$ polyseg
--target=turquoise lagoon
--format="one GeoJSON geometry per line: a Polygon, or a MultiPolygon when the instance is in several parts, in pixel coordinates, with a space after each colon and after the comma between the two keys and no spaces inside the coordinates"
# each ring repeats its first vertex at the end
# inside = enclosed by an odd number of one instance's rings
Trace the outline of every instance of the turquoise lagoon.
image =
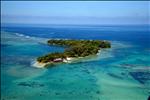
{"type": "Polygon", "coordinates": [[[150,35],[149,26],[95,26],[67,26],[63,27],[59,26],[40,27],[13,27],[2,27],[1,36],[1,99],[4,100],[147,100],[150,94],[150,35]],[[96,56],[84,59],[81,59],[78,61],[70,63],[60,64],[54,65],[49,68],[37,68],[32,65],[37,57],[48,53],[57,51],[59,52],[63,52],[64,48],[57,46],[46,46],[46,40],[50,38],[73,39],[98,39],[102,40],[105,39],[111,41],[112,45],[112,49],[104,49],[96,56]]]}

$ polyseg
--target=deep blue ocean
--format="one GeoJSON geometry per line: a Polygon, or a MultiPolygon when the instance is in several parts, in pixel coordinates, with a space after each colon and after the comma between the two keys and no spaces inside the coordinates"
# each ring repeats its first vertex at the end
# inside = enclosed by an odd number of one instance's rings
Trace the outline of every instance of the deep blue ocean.
{"type": "Polygon", "coordinates": [[[146,100],[150,95],[150,26],[144,25],[125,25],[127,26],[119,25],[115,26],[107,25],[49,25],[45,26],[23,25],[8,25],[1,27],[1,99],[4,100],[146,100]],[[78,39],[107,40],[111,42],[112,47],[109,49],[102,49],[99,54],[93,57],[85,58],[75,62],[69,63],[59,64],[52,66],[48,68],[37,68],[33,66],[33,64],[37,57],[52,52],[63,52],[65,48],[58,46],[49,46],[45,43],[47,39],[78,39]]]}

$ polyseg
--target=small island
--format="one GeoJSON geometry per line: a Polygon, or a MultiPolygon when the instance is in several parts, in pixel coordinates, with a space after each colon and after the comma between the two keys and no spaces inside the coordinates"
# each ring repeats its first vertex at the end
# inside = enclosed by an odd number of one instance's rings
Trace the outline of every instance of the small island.
{"type": "Polygon", "coordinates": [[[60,40],[52,39],[47,41],[48,45],[56,45],[65,47],[65,49],[63,53],[56,52],[54,53],[47,54],[43,56],[37,58],[37,61],[38,65],[42,67],[52,63],[65,62],[67,62],[74,58],[84,57],[97,54],[101,48],[110,48],[111,46],[110,42],[103,40],[60,40]]]}

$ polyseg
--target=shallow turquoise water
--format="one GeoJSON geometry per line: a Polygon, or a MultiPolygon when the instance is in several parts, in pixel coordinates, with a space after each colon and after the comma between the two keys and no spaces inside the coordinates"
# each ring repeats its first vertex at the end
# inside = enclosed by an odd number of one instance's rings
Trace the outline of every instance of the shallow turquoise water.
{"type": "Polygon", "coordinates": [[[30,37],[20,36],[15,33],[2,32],[1,43],[1,58],[1,92],[2,100],[146,100],[150,94],[150,47],[142,47],[138,45],[127,42],[119,41],[112,41],[112,49],[105,49],[101,50],[100,54],[96,56],[81,60],[76,62],[64,64],[60,64],[56,65],[51,68],[39,69],[32,66],[32,64],[37,57],[44,54],[51,52],[57,51],[61,52],[64,50],[62,47],[54,46],[46,46],[45,42],[47,38],[30,37]]]}

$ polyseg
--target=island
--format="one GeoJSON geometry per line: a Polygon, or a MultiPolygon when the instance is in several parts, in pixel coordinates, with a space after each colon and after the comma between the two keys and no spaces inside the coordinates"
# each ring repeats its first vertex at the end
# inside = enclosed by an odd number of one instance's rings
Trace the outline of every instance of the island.
{"type": "Polygon", "coordinates": [[[77,58],[84,57],[97,54],[101,48],[110,48],[111,46],[110,42],[103,40],[69,40],[55,39],[51,39],[47,41],[48,45],[54,45],[63,46],[65,49],[63,53],[58,52],[52,53],[47,54],[37,58],[37,61],[38,65],[42,67],[52,63],[65,62],[67,62],[74,58],[77,58]]]}

